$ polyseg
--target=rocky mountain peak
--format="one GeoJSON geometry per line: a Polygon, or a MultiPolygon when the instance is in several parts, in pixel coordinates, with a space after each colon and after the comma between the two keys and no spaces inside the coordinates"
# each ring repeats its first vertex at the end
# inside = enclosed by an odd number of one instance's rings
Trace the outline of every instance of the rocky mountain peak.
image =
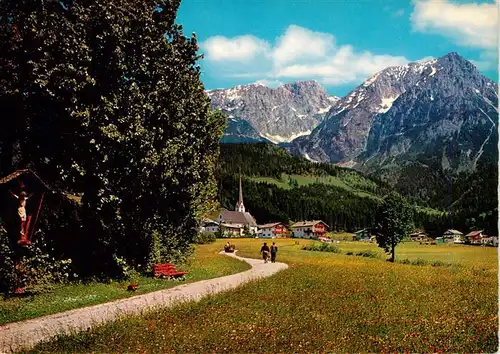
{"type": "Polygon", "coordinates": [[[235,120],[246,120],[263,137],[276,143],[291,141],[300,136],[308,135],[320,122],[336,100],[336,97],[329,96],[325,89],[315,81],[301,81],[285,84],[274,89],[265,86],[256,84],[239,86],[229,89],[208,91],[207,94],[211,100],[213,106],[228,114],[229,118],[235,120]]]}
{"type": "Polygon", "coordinates": [[[456,53],[450,53],[439,58],[385,69],[371,77],[346,96],[336,102],[323,122],[308,136],[292,142],[290,151],[318,161],[329,161],[362,168],[377,168],[400,161],[428,160],[436,167],[436,156],[440,158],[439,164],[443,169],[448,168],[455,170],[475,168],[479,158],[493,158],[496,154],[498,115],[498,94],[496,85],[477,70],[474,65],[456,53]]]}
{"type": "Polygon", "coordinates": [[[310,80],[306,81],[299,81],[291,83],[287,83],[280,86],[278,86],[293,92],[298,93],[302,90],[313,90],[324,91],[324,89],[317,81],[313,80],[310,80]]]}

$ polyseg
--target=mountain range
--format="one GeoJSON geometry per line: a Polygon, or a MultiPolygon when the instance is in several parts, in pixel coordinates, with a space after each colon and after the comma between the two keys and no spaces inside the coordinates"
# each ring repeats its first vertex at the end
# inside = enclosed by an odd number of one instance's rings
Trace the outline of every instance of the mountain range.
{"type": "Polygon", "coordinates": [[[263,141],[267,140],[276,143],[286,143],[286,147],[292,154],[304,157],[312,161],[329,162],[377,174],[394,184],[409,174],[419,173],[428,174],[425,170],[435,170],[459,172],[474,169],[480,160],[497,161],[498,125],[498,97],[497,84],[479,73],[474,65],[456,53],[450,53],[437,59],[387,68],[369,78],[343,98],[329,96],[319,84],[313,81],[307,81],[284,85],[274,89],[258,85],[239,86],[232,89],[208,91],[213,107],[221,109],[229,115],[229,123],[222,142],[263,141]]]}
{"type": "Polygon", "coordinates": [[[312,131],[323,119],[332,106],[340,99],[329,96],[324,88],[314,81],[303,81],[284,85],[274,89],[263,85],[255,84],[240,86],[229,89],[210,90],[206,92],[210,98],[213,106],[220,109],[228,115],[228,124],[224,135],[223,142],[270,141],[274,143],[290,142],[300,136],[309,135],[312,131]],[[249,126],[243,122],[249,122],[249,126]]]}

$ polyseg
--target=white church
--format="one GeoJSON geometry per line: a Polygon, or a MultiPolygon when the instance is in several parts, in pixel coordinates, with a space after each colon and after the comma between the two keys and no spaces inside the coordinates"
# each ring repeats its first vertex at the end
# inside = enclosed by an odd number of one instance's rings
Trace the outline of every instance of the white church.
{"type": "Polygon", "coordinates": [[[246,211],[243,201],[242,181],[240,176],[239,189],[239,199],[236,204],[234,211],[222,210],[215,222],[222,226],[226,234],[235,237],[239,237],[244,236],[244,232],[245,226],[248,227],[249,232],[253,235],[257,235],[258,229],[257,223],[254,217],[250,213],[246,211]]]}

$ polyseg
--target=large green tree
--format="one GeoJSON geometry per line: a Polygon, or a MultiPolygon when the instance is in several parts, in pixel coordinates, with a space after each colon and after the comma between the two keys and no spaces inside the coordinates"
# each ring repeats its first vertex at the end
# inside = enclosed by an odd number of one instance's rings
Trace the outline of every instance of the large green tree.
{"type": "Polygon", "coordinates": [[[82,232],[93,251],[98,248],[134,263],[155,262],[184,253],[195,234],[196,217],[209,207],[215,196],[214,165],[218,157],[218,142],[226,122],[222,114],[212,111],[200,79],[196,38],[184,36],[181,25],[174,23],[180,0],[66,0],[58,1],[22,0],[16,1],[0,0],[0,108],[3,114],[3,126],[0,132],[0,171],[3,175],[17,168],[32,167],[47,181],[82,196],[82,232]]]}
{"type": "Polygon", "coordinates": [[[376,239],[379,247],[383,248],[386,252],[390,252],[391,256],[390,261],[395,262],[395,251],[396,247],[401,241],[405,237],[413,230],[413,213],[412,209],[405,199],[395,192],[392,192],[385,196],[377,211],[376,217],[377,225],[376,239]]]}

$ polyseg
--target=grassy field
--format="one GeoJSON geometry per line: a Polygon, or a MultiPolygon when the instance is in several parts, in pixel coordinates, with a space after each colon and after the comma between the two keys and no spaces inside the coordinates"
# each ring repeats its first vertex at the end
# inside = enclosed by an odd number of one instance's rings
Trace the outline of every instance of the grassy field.
{"type": "MultiPolygon", "coordinates": [[[[13,322],[82,307],[140,294],[172,287],[180,284],[180,282],[142,276],[138,281],[139,285],[136,292],[126,292],[129,282],[113,282],[109,284],[100,283],[61,285],[56,287],[52,292],[24,298],[13,298],[0,300],[0,324],[13,322]]],[[[221,244],[199,245],[189,263],[178,269],[189,272],[183,284],[240,272],[250,268],[248,263],[217,254],[222,248],[221,244]]]]}
{"type": "Polygon", "coordinates": [[[333,240],[342,241],[352,241],[355,234],[346,232],[329,232],[327,235],[327,237],[333,240]]]}
{"type": "MultiPolygon", "coordinates": [[[[190,303],[142,316],[132,317],[79,334],[41,345],[29,352],[67,353],[72,352],[203,353],[265,353],[380,352],[495,352],[497,348],[498,317],[497,290],[497,248],[454,246],[423,246],[403,243],[398,249],[397,257],[413,257],[455,262],[456,267],[417,266],[408,264],[393,264],[380,259],[300,250],[309,241],[278,240],[278,260],[288,263],[291,267],[276,275],[241,287],[233,291],[207,298],[198,303],[190,303]]],[[[242,256],[257,257],[262,240],[235,240],[242,256]]],[[[375,249],[371,243],[340,242],[341,251],[375,249]]],[[[226,241],[218,240],[219,247],[226,241]]]]}
{"type": "Polygon", "coordinates": [[[250,179],[257,182],[264,182],[274,184],[283,189],[290,189],[293,187],[287,182],[290,180],[296,181],[298,186],[303,186],[316,183],[320,183],[334,186],[345,189],[349,191],[353,192],[359,196],[364,197],[369,197],[377,199],[381,199],[380,198],[372,194],[365,191],[355,189],[346,183],[341,179],[337,177],[331,176],[314,176],[294,175],[290,175],[283,173],[280,179],[269,177],[254,177],[250,179]]]}

